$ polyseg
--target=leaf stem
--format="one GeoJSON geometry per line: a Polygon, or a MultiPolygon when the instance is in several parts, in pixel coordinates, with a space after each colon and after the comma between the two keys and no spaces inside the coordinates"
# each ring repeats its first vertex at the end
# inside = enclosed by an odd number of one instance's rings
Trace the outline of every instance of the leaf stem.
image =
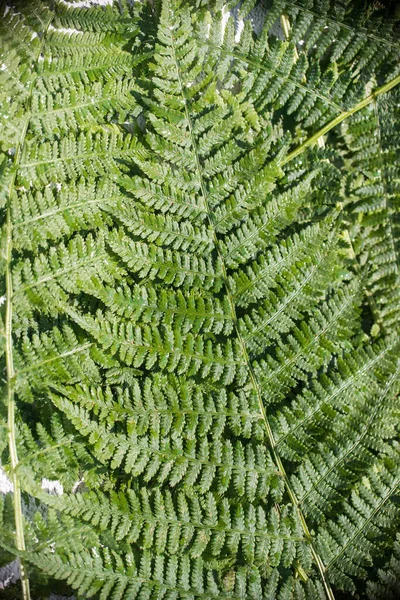
{"type": "Polygon", "coordinates": [[[248,353],[245,341],[239,329],[234,299],[229,288],[226,267],[223,254],[215,228],[211,210],[208,202],[200,160],[194,136],[187,98],[185,92],[179,63],[176,55],[174,37],[171,35],[172,45],[172,54],[176,69],[177,77],[182,96],[184,100],[186,117],[196,164],[196,169],[199,177],[200,187],[208,217],[217,254],[220,258],[227,297],[231,312],[235,330],[245,363],[248,369],[252,386],[256,394],[260,410],[265,426],[268,443],[272,457],[282,477],[291,502],[299,518],[303,530],[304,536],[320,575],[325,591],[328,600],[335,600],[331,586],[326,574],[326,568],[315,546],[309,529],[295,492],[292,487],[289,478],[277,449],[276,441],[267,415],[258,381],[248,353]]]}
{"type": "MultiPolygon", "coordinates": [[[[22,554],[26,548],[25,543],[20,482],[17,474],[18,458],[16,439],[15,414],[15,374],[13,358],[12,313],[12,275],[11,271],[12,249],[12,229],[11,206],[11,198],[15,180],[15,170],[11,178],[8,196],[6,224],[6,263],[5,267],[6,289],[5,339],[6,353],[8,423],[8,437],[11,473],[11,481],[13,485],[13,497],[16,541],[16,548],[22,554]]],[[[29,580],[24,563],[20,558],[20,572],[22,587],[22,600],[31,600],[29,580]]],[[[22,131],[15,156],[14,167],[18,161],[24,141],[29,121],[27,117],[22,131]]]]}
{"type": "MultiPolygon", "coordinates": [[[[24,531],[24,525],[22,507],[21,488],[17,472],[19,462],[17,449],[15,415],[15,373],[13,356],[12,305],[12,271],[11,267],[13,242],[12,234],[13,228],[11,209],[12,195],[14,188],[17,168],[22,152],[30,120],[30,107],[35,79],[32,75],[26,107],[27,113],[17,144],[13,164],[13,171],[10,177],[7,199],[6,214],[5,274],[6,299],[5,314],[5,347],[7,382],[7,415],[8,441],[11,471],[10,475],[13,486],[13,497],[15,528],[15,539],[17,551],[22,555],[26,549],[24,531]]],[[[28,575],[24,561],[20,558],[20,572],[23,600],[31,600],[30,587],[28,575]]],[[[42,38],[37,55],[39,57],[43,48],[45,37],[53,17],[52,13],[43,32],[42,38]]]]}
{"type": "Polygon", "coordinates": [[[343,112],[329,122],[323,127],[311,136],[291,152],[281,161],[280,166],[283,166],[304,152],[306,148],[314,144],[322,136],[328,133],[328,132],[346,119],[367,106],[379,96],[389,91],[400,83],[400,75],[399,75],[375,90],[369,95],[350,109],[343,112]]]}
{"type": "MultiPolygon", "coordinates": [[[[361,271],[348,228],[343,231],[343,236],[349,247],[350,253],[356,269],[361,281],[362,281],[361,271]]],[[[378,311],[375,300],[373,296],[366,286],[364,286],[365,292],[374,318],[382,330],[383,328],[383,324],[378,311]]],[[[347,112],[349,116],[357,111],[357,106],[359,106],[358,110],[367,105],[366,101],[370,102],[374,100],[378,94],[388,90],[388,86],[382,86],[367,98],[359,103],[356,107],[347,112]]],[[[281,16],[281,24],[286,38],[288,38],[290,34],[290,23],[289,18],[283,14],[281,16]]],[[[315,137],[322,132],[318,132],[298,147],[306,149],[308,143],[312,143],[311,139],[315,141],[315,137]]],[[[321,148],[325,147],[325,143],[323,135],[316,138],[316,140],[319,147],[321,148]]],[[[282,164],[284,164],[290,160],[290,156],[294,156],[298,155],[293,152],[288,155],[282,164]]],[[[299,56],[296,47],[295,50],[295,59],[298,60],[299,56]]],[[[332,122],[334,127],[337,122],[338,116],[332,122]]],[[[340,202],[340,208],[343,209],[343,204],[340,202]]],[[[339,117],[345,118],[342,113],[339,117]]]]}

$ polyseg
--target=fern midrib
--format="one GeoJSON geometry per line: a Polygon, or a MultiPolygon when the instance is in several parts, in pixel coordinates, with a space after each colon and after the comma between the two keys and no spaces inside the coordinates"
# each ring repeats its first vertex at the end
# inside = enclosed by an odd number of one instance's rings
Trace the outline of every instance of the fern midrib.
{"type": "MultiPolygon", "coordinates": [[[[342,28],[346,29],[356,35],[360,32],[366,37],[387,45],[400,51],[400,45],[385,38],[381,38],[373,33],[365,27],[358,25],[357,30],[342,21],[336,20],[338,19],[333,19],[326,15],[324,15],[324,21],[333,25],[337,25],[342,28]]],[[[300,4],[295,0],[291,0],[290,4],[305,13],[308,13],[317,19],[321,19],[321,14],[311,9],[304,6],[304,4],[300,4]]]]}
{"type": "MultiPolygon", "coordinates": [[[[129,148],[123,148],[117,149],[113,148],[111,152],[108,148],[105,150],[86,152],[70,156],[63,156],[56,158],[50,158],[38,161],[27,163],[21,163],[20,168],[22,169],[35,167],[45,165],[45,167],[63,162],[68,163],[76,161],[94,158],[102,158],[104,159],[108,157],[112,160],[116,157],[121,155],[125,157],[134,151],[129,148]]],[[[103,128],[103,132],[108,133],[112,133],[112,131],[106,128],[103,128]]]]}
{"type": "Polygon", "coordinates": [[[245,284],[238,288],[232,295],[234,299],[242,295],[247,289],[254,287],[254,283],[255,284],[263,280],[265,276],[270,272],[276,270],[280,266],[285,264],[285,262],[289,260],[298,252],[299,248],[307,247],[309,243],[309,239],[299,239],[299,247],[296,247],[294,244],[288,248],[290,249],[284,248],[287,250],[286,254],[281,254],[280,258],[274,263],[269,264],[264,268],[259,270],[256,277],[250,280],[245,284]]]}
{"type": "Polygon", "coordinates": [[[125,568],[122,555],[119,556],[118,570],[110,570],[110,557],[105,568],[101,563],[102,571],[95,570],[100,566],[94,562],[92,553],[91,555],[86,548],[87,556],[90,560],[91,565],[84,562],[85,558],[83,554],[77,555],[75,562],[73,553],[68,556],[69,561],[68,567],[58,555],[51,554],[47,557],[41,557],[36,553],[31,555],[32,562],[37,565],[49,574],[61,578],[60,572],[62,573],[60,566],[64,567],[65,579],[74,580],[78,580],[78,570],[80,575],[86,571],[85,579],[92,581],[100,581],[108,583],[113,580],[118,582],[118,593],[121,589],[121,594],[128,589],[127,587],[129,583],[151,586],[152,590],[164,592],[168,589],[174,595],[177,591],[182,599],[193,598],[197,600],[243,600],[243,594],[237,595],[231,592],[220,592],[216,595],[209,591],[201,592],[190,586],[185,586],[172,582],[167,579],[165,581],[149,577],[143,576],[137,573],[132,574],[132,565],[133,561],[130,556],[125,568]],[[52,556],[58,561],[57,570],[54,569],[54,565],[51,561],[52,556]]]}
{"type": "MultiPolygon", "coordinates": [[[[34,283],[28,284],[23,285],[17,288],[14,293],[14,297],[15,297],[24,292],[35,287],[40,286],[49,282],[55,280],[72,271],[82,272],[83,268],[93,264],[94,263],[98,264],[101,260],[107,258],[107,254],[105,252],[101,252],[89,260],[85,260],[77,261],[71,266],[60,269],[52,272],[37,279],[34,283]]],[[[60,285],[61,289],[63,287],[60,285]]]]}
{"type": "Polygon", "coordinates": [[[88,342],[84,344],[66,352],[51,357],[32,364],[28,367],[21,369],[17,370],[17,375],[28,373],[39,368],[44,365],[84,351],[94,345],[94,342],[88,342]]]}
{"type": "MultiPolygon", "coordinates": [[[[134,265],[150,266],[152,267],[160,265],[167,268],[171,271],[177,273],[184,273],[189,275],[198,276],[205,278],[210,277],[214,277],[214,274],[209,272],[208,270],[202,271],[197,269],[185,268],[186,267],[176,263],[173,259],[184,254],[179,250],[164,250],[153,242],[151,246],[141,241],[131,241],[138,247],[146,250],[150,247],[157,255],[155,259],[150,256],[142,254],[137,256],[136,261],[134,265]],[[163,253],[168,252],[167,259],[163,253]]],[[[125,262],[131,267],[129,256],[125,262]]],[[[204,262],[204,258],[200,256],[199,261],[204,262]]],[[[124,260],[123,255],[121,260],[124,260]]]]}
{"type": "Polygon", "coordinates": [[[244,419],[253,419],[255,420],[263,418],[261,415],[256,415],[252,412],[230,411],[222,411],[200,410],[185,408],[177,409],[179,408],[155,408],[132,409],[126,407],[125,411],[133,416],[143,416],[151,414],[157,415],[161,414],[170,415],[176,415],[180,416],[184,415],[203,416],[210,416],[216,418],[221,416],[226,417],[240,417],[244,419]]]}
{"type": "MultiPolygon", "coordinates": [[[[19,552],[24,553],[26,549],[22,508],[21,488],[17,472],[19,462],[18,457],[16,438],[15,409],[15,380],[16,374],[14,369],[12,315],[13,311],[12,300],[13,293],[11,268],[13,245],[12,231],[13,227],[11,209],[12,195],[14,188],[18,164],[21,157],[31,117],[30,109],[36,77],[32,77],[26,101],[27,114],[20,135],[17,145],[14,160],[14,170],[11,176],[7,195],[6,214],[6,243],[5,254],[6,304],[5,327],[6,366],[7,380],[7,396],[8,414],[7,419],[9,443],[11,478],[13,486],[13,495],[16,547],[19,552]]],[[[23,600],[30,600],[30,584],[24,561],[20,558],[20,570],[23,600]]],[[[41,42],[38,51],[34,57],[34,64],[37,62],[44,46],[46,35],[54,16],[53,12],[44,28],[41,42]]]]}
{"type": "Polygon", "coordinates": [[[317,489],[320,483],[326,479],[347,457],[354,453],[355,449],[359,447],[362,441],[367,435],[382,404],[387,395],[387,394],[398,375],[400,370],[400,363],[391,377],[385,388],[384,392],[380,396],[374,406],[369,418],[362,431],[352,445],[344,452],[339,455],[339,456],[331,465],[317,480],[312,482],[312,486],[310,488],[299,500],[300,504],[304,503],[311,493],[313,489],[317,489]]]}
{"type": "Polygon", "coordinates": [[[232,321],[232,316],[221,312],[211,312],[196,310],[188,308],[173,307],[169,306],[164,309],[158,304],[145,301],[130,297],[122,296],[121,302],[119,306],[123,306],[118,310],[113,310],[113,304],[107,304],[107,294],[102,295],[97,289],[92,289],[91,293],[103,301],[105,305],[109,308],[111,312],[123,316],[135,313],[142,308],[143,312],[149,310],[158,315],[163,316],[167,319],[172,316],[183,317],[192,320],[218,321],[227,322],[223,324],[223,328],[232,321]],[[124,308],[123,301],[126,305],[124,308]]]}
{"type": "Polygon", "coordinates": [[[96,198],[92,200],[87,200],[83,202],[72,203],[70,204],[65,203],[65,204],[53,210],[38,214],[28,219],[21,221],[16,221],[13,225],[13,229],[20,228],[37,221],[51,217],[59,213],[79,208],[93,204],[102,205],[100,204],[111,202],[120,198],[120,196],[114,196],[116,197],[104,198],[96,198]]]}
{"type": "MultiPolygon", "coordinates": [[[[12,255],[12,230],[13,226],[11,216],[11,200],[16,174],[16,169],[21,153],[29,123],[30,115],[27,115],[16,150],[14,162],[15,170],[11,177],[7,199],[6,232],[6,247],[5,251],[6,257],[5,271],[6,285],[5,345],[6,349],[7,395],[8,410],[7,415],[11,474],[11,480],[13,487],[13,504],[14,508],[16,548],[20,552],[25,552],[26,548],[24,532],[21,493],[21,489],[16,470],[19,464],[16,440],[15,411],[15,375],[13,353],[12,312],[13,312],[12,301],[13,292],[11,267],[12,255]]],[[[30,600],[30,588],[28,576],[24,562],[20,559],[21,580],[23,600],[30,600]]],[[[27,100],[29,105],[32,94],[32,90],[27,100]]]]}
{"type": "Polygon", "coordinates": [[[399,486],[400,484],[400,478],[397,478],[389,489],[387,493],[380,501],[365,521],[347,541],[342,547],[338,554],[333,557],[327,565],[326,569],[330,569],[339,559],[344,554],[347,549],[354,541],[365,529],[376,515],[377,515],[384,505],[390,498],[399,486]]]}
{"type": "Polygon", "coordinates": [[[174,61],[181,94],[184,104],[185,112],[191,143],[195,157],[196,166],[201,192],[206,209],[216,251],[220,259],[223,280],[231,312],[235,330],[247,368],[249,372],[253,388],[257,396],[259,406],[264,422],[271,453],[278,468],[282,475],[288,494],[293,505],[298,514],[304,533],[320,575],[328,600],[335,600],[331,586],[326,576],[326,568],[315,546],[304,515],[301,509],[296,495],[292,487],[280,456],[277,451],[273,432],[267,416],[258,382],[252,365],[249,359],[246,346],[239,329],[234,300],[229,288],[227,272],[223,255],[213,222],[203,178],[201,166],[196,144],[186,96],[175,49],[174,37],[171,33],[173,62],[174,61]]]}
{"type": "MultiPolygon", "coordinates": [[[[386,93],[400,83],[400,74],[375,90],[371,94],[349,109],[344,111],[342,107],[323,95],[317,93],[314,89],[310,88],[287,76],[288,80],[293,82],[297,87],[301,87],[311,94],[340,111],[338,115],[319,130],[308,138],[301,144],[286,156],[278,165],[283,166],[304,152],[305,149],[315,143],[328,132],[342,122],[372,102],[380,95],[386,93]]],[[[266,68],[263,64],[256,60],[249,57],[243,56],[236,52],[231,51],[208,40],[203,40],[196,36],[197,43],[216,49],[222,53],[257,67],[268,72],[279,74],[279,71],[274,71],[266,68]]]]}
{"type": "MultiPolygon", "coordinates": [[[[35,81],[40,78],[45,79],[49,79],[54,78],[60,75],[68,75],[72,73],[77,73],[106,70],[107,68],[114,69],[118,66],[122,67],[126,66],[127,72],[129,71],[130,61],[127,60],[126,65],[124,62],[118,63],[113,62],[90,66],[85,66],[78,68],[69,68],[58,70],[39,73],[35,76],[35,81]]],[[[126,54],[122,50],[119,55],[126,54]]]]}
{"type": "MultiPolygon", "coordinates": [[[[119,433],[107,432],[107,445],[114,444],[116,448],[123,448],[124,452],[118,464],[122,463],[132,447],[149,455],[159,456],[168,461],[176,461],[177,466],[185,463],[208,466],[214,468],[221,467],[225,469],[240,473],[252,473],[271,477],[280,475],[280,471],[266,467],[260,467],[243,464],[239,467],[232,462],[233,458],[234,447],[229,462],[224,462],[223,458],[219,460],[204,458],[202,454],[196,454],[195,447],[186,451],[184,447],[173,449],[169,437],[164,435],[158,440],[156,446],[154,440],[151,445],[141,436],[136,433],[119,433]]],[[[104,430],[101,423],[91,418],[89,410],[80,408],[64,397],[60,399],[53,397],[54,402],[66,415],[69,420],[77,427],[77,423],[82,429],[82,435],[89,436],[94,433],[99,434],[104,439],[104,430]]],[[[104,464],[114,463],[114,455],[104,454],[104,449],[96,450],[94,447],[94,452],[98,460],[104,464]]],[[[207,442],[209,450],[213,448],[212,442],[207,442]]]]}
{"type": "Polygon", "coordinates": [[[288,75],[281,72],[277,69],[269,69],[261,62],[248,56],[242,55],[240,53],[231,51],[224,47],[207,40],[203,40],[196,36],[197,43],[214,49],[239,61],[247,63],[273,75],[278,75],[283,78],[285,78],[297,87],[302,89],[309,94],[318,98],[338,111],[342,112],[344,108],[325,95],[318,93],[315,89],[311,88],[304,83],[302,83],[288,75]]]}
{"type": "MultiPolygon", "coordinates": [[[[268,221],[258,226],[253,230],[251,234],[234,246],[232,248],[226,255],[227,258],[231,256],[248,243],[248,241],[254,238],[265,229],[267,229],[270,225],[270,223],[273,219],[278,220],[278,217],[284,215],[287,208],[284,204],[279,210],[277,207],[274,213],[268,215],[268,221]]],[[[216,226],[225,220],[225,215],[224,218],[217,222],[216,226]]],[[[234,213],[237,207],[228,213],[229,215],[234,213]]]]}
{"type": "MultiPolygon", "coordinates": [[[[92,335],[95,339],[101,343],[102,339],[107,342],[107,338],[111,338],[114,342],[108,346],[116,344],[120,347],[127,346],[141,349],[144,348],[148,351],[149,355],[156,353],[162,356],[176,355],[195,360],[205,364],[212,364],[217,363],[225,366],[240,365],[241,361],[233,357],[231,360],[227,358],[213,355],[209,357],[206,353],[202,354],[194,352],[185,351],[185,344],[183,343],[181,348],[173,346],[146,343],[142,339],[139,344],[135,339],[121,339],[121,333],[112,330],[102,329],[100,323],[93,319],[89,320],[77,312],[66,303],[63,307],[66,314],[67,314],[86,331],[92,335]]],[[[90,347],[92,343],[85,345],[81,348],[90,347]]]]}
{"type": "Polygon", "coordinates": [[[191,352],[186,352],[174,347],[170,348],[163,346],[152,346],[154,345],[144,343],[138,344],[131,340],[124,340],[117,342],[121,346],[130,346],[148,349],[150,353],[155,350],[159,355],[176,355],[195,360],[207,364],[234,365],[238,365],[242,363],[238,360],[229,360],[225,358],[217,356],[209,356],[191,352]]]}
{"type": "MultiPolygon", "coordinates": [[[[385,328],[373,295],[367,287],[363,284],[363,288],[374,319],[379,325],[382,331],[385,328]]],[[[358,258],[354,250],[349,230],[345,229],[343,234],[349,246],[357,273],[358,273],[360,282],[362,285],[363,279],[361,269],[358,258]]],[[[391,212],[387,207],[387,196],[384,194],[386,208],[388,215],[392,246],[395,257],[398,259],[398,253],[394,243],[392,216],[391,212]]],[[[319,133],[323,132],[321,136],[315,139],[315,135],[311,137],[311,145],[315,140],[320,148],[325,148],[324,135],[329,131],[322,128],[319,133]]],[[[282,15],[281,20],[286,38],[290,36],[290,23],[288,17],[282,15]]],[[[379,117],[377,109],[376,97],[379,90],[376,90],[371,96],[374,103],[378,127],[379,141],[381,145],[381,140],[379,122],[379,117]]],[[[308,139],[298,147],[305,149],[308,139]]],[[[336,118],[330,122],[333,127],[337,125],[336,118]]],[[[398,267],[399,259],[395,263],[397,275],[399,271],[398,267]]],[[[298,55],[297,50],[295,47],[295,55],[297,61],[298,55]]],[[[291,154],[294,158],[296,155],[294,150],[291,154]]],[[[382,170],[384,173],[384,167],[382,163],[382,170]]],[[[381,155],[381,161],[383,164],[383,159],[381,155]]],[[[347,118],[352,115],[349,115],[344,118],[347,118]]],[[[342,202],[340,206],[342,209],[342,202]]]]}
{"type": "Polygon", "coordinates": [[[368,96],[346,111],[341,112],[338,116],[333,119],[320,129],[309,137],[301,144],[291,152],[280,162],[280,166],[283,166],[301,154],[310,146],[317,142],[320,137],[326,135],[329,131],[348,118],[374,101],[381,95],[386,93],[399,84],[400,84],[400,74],[387,83],[377,88],[368,96]]]}
{"type": "Polygon", "coordinates": [[[282,363],[277,370],[271,372],[271,375],[265,378],[264,383],[267,383],[273,379],[279,374],[286,370],[288,366],[292,365],[307,349],[315,345],[319,339],[326,334],[333,325],[338,321],[340,317],[346,310],[350,306],[355,295],[354,291],[353,294],[350,293],[338,310],[334,312],[332,318],[328,320],[322,329],[317,333],[313,334],[312,339],[289,359],[282,363]]]}
{"type": "Polygon", "coordinates": [[[49,110],[40,110],[32,112],[32,117],[36,118],[41,121],[50,115],[54,115],[58,113],[67,112],[71,112],[79,110],[83,108],[92,107],[94,108],[103,103],[108,103],[112,100],[116,98],[120,104],[121,98],[125,98],[126,100],[130,100],[129,94],[121,92],[117,89],[115,94],[110,94],[108,90],[107,95],[99,96],[93,99],[89,102],[80,103],[49,110]]]}
{"type": "MultiPolygon", "coordinates": [[[[185,217],[187,213],[179,213],[178,211],[181,209],[186,210],[188,209],[193,212],[197,212],[200,217],[200,214],[203,221],[206,217],[206,213],[203,207],[199,207],[189,202],[185,202],[184,200],[180,200],[175,197],[168,196],[169,201],[171,205],[177,205],[176,213],[180,216],[185,217]]],[[[153,205],[157,206],[158,201],[165,199],[159,196],[158,199],[156,194],[153,191],[151,198],[153,200],[153,205]],[[155,197],[156,201],[154,201],[155,197]]],[[[163,205],[159,210],[164,210],[163,205]]],[[[146,195],[144,195],[144,193],[142,197],[146,195]]]]}
{"type": "Polygon", "coordinates": [[[283,313],[286,308],[306,287],[309,282],[312,278],[314,274],[318,271],[319,264],[314,264],[310,269],[306,277],[302,279],[300,283],[295,287],[291,293],[286,296],[285,300],[278,305],[279,307],[271,316],[264,321],[250,333],[243,338],[245,342],[249,341],[252,339],[262,331],[264,330],[272,323],[283,313]]]}
{"type": "MultiPolygon", "coordinates": [[[[229,532],[229,534],[237,534],[247,539],[254,539],[280,540],[296,542],[305,542],[306,540],[301,536],[280,535],[267,531],[247,528],[243,529],[231,527],[229,524],[225,525],[221,525],[209,524],[205,522],[181,519],[175,513],[175,518],[169,515],[165,516],[161,515],[157,516],[145,509],[139,517],[137,513],[128,513],[124,512],[116,507],[121,517],[121,521],[113,522],[113,527],[115,531],[124,520],[129,522],[134,529],[139,525],[150,523],[153,525],[160,523],[176,526],[185,527],[207,532],[229,532]]],[[[91,521],[92,515],[97,516],[97,511],[102,507],[98,505],[93,508],[93,515],[85,511],[83,516],[87,523],[91,521]]],[[[110,521],[114,516],[113,506],[111,504],[111,510],[103,513],[104,517],[110,515],[110,521]]],[[[73,506],[68,512],[74,516],[79,513],[79,503],[75,511],[73,506]]],[[[60,508],[56,500],[53,505],[55,509],[60,508]]],[[[129,538],[129,533],[117,540],[129,538]]],[[[45,497],[45,501],[50,502],[45,497]]],[[[63,506],[62,501],[59,505],[63,506]]]]}
{"type": "MultiPolygon", "coordinates": [[[[240,204],[234,204],[232,208],[223,214],[223,216],[214,222],[214,227],[216,228],[226,221],[229,221],[230,217],[235,214],[239,207],[240,209],[240,204]]],[[[238,189],[245,193],[247,197],[253,197],[256,195],[253,190],[250,194],[244,187],[243,183],[239,183],[238,189]]],[[[280,208],[277,202],[275,208],[276,212],[274,216],[278,216],[280,214],[286,209],[285,204],[280,208]]],[[[257,191],[262,186],[258,185],[254,186],[257,191]]],[[[211,193],[207,195],[207,200],[213,194],[211,193]]],[[[235,200],[233,193],[229,196],[235,200]]],[[[269,223],[264,224],[260,227],[261,229],[269,223]]],[[[240,243],[239,247],[242,245],[240,243]]],[[[272,165],[268,165],[269,167],[272,165]]]]}
{"type": "Polygon", "coordinates": [[[31,452],[26,456],[19,460],[18,470],[22,466],[32,464],[32,460],[40,456],[45,455],[51,453],[60,448],[67,446],[71,446],[75,439],[75,435],[71,435],[70,438],[61,441],[51,446],[46,447],[34,452],[31,452]]]}
{"type": "MultiPolygon", "coordinates": [[[[193,232],[185,233],[184,231],[177,229],[175,230],[164,227],[160,224],[153,225],[151,222],[150,224],[143,218],[136,217],[135,222],[139,224],[135,227],[129,223],[127,223],[127,227],[130,232],[134,234],[138,231],[147,239],[151,238],[156,234],[158,234],[156,238],[149,240],[156,245],[158,241],[163,236],[181,239],[183,240],[180,246],[174,246],[173,249],[178,251],[183,250],[184,252],[186,248],[181,246],[187,241],[191,244],[197,243],[196,251],[197,255],[208,255],[210,251],[209,247],[201,247],[207,244],[211,245],[208,239],[200,236],[202,232],[193,232]]],[[[123,217],[120,217],[122,222],[123,217]]]]}
{"type": "Polygon", "coordinates": [[[320,409],[322,405],[328,401],[330,402],[345,390],[356,380],[366,372],[370,370],[390,349],[394,347],[395,343],[393,345],[384,349],[382,352],[371,360],[364,364],[365,365],[344,382],[330,395],[317,404],[316,408],[302,420],[298,420],[300,421],[286,433],[279,438],[277,442],[277,447],[302,426],[313,418],[320,409]]]}

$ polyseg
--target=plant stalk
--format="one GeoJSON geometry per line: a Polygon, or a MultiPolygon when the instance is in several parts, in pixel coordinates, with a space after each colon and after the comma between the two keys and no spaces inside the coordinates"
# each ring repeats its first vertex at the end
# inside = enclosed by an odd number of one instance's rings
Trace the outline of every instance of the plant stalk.
{"type": "MultiPolygon", "coordinates": [[[[11,267],[13,242],[13,227],[11,209],[12,195],[15,183],[17,166],[21,156],[30,120],[30,105],[36,76],[32,76],[29,88],[29,93],[26,108],[27,114],[16,147],[14,159],[14,169],[11,175],[8,187],[6,217],[5,274],[6,299],[5,312],[5,344],[7,387],[7,413],[8,441],[11,471],[10,475],[13,488],[13,497],[15,528],[15,541],[17,551],[22,555],[26,549],[24,530],[24,524],[22,508],[21,488],[17,472],[19,462],[17,448],[15,415],[16,411],[15,402],[15,384],[16,374],[14,369],[12,319],[13,319],[12,300],[13,291],[12,286],[12,271],[11,267]]],[[[20,556],[20,573],[22,592],[22,600],[31,600],[29,577],[24,561],[20,556]]],[[[46,34],[50,26],[54,13],[52,13],[43,32],[42,40],[37,53],[37,59],[42,51],[46,34]]]]}
{"type": "MultiPolygon", "coordinates": [[[[6,278],[6,317],[5,326],[6,348],[7,390],[8,418],[8,437],[10,458],[11,474],[11,480],[13,487],[13,494],[16,540],[17,551],[24,552],[26,548],[25,544],[23,520],[20,483],[17,475],[18,457],[16,443],[14,390],[15,374],[13,361],[12,344],[12,304],[11,300],[12,292],[11,270],[7,267],[6,278]]],[[[28,575],[23,561],[20,559],[20,572],[22,587],[22,592],[23,600],[30,600],[30,589],[28,575]]],[[[11,243],[10,211],[8,208],[7,215],[7,250],[11,250],[11,243]]]]}
{"type": "MultiPolygon", "coordinates": [[[[26,551],[22,508],[21,489],[17,473],[17,468],[19,463],[18,458],[16,439],[15,412],[15,374],[13,358],[12,313],[12,275],[11,270],[12,248],[11,196],[15,180],[15,170],[10,183],[8,198],[6,229],[6,267],[5,271],[6,285],[5,341],[6,353],[7,393],[8,419],[8,439],[11,473],[11,480],[13,487],[13,497],[16,541],[16,549],[22,553],[26,551]]],[[[20,573],[22,588],[22,600],[31,600],[28,574],[23,561],[20,557],[20,573]]],[[[24,127],[16,153],[15,162],[17,162],[26,133],[28,120],[24,127]]]]}
{"type": "Polygon", "coordinates": [[[379,96],[389,91],[400,83],[400,75],[399,75],[375,90],[369,95],[349,110],[343,112],[333,119],[301,144],[290,153],[280,162],[280,166],[283,166],[304,152],[306,148],[314,144],[322,136],[328,133],[332,129],[345,120],[374,101],[379,96]]]}
{"type": "Polygon", "coordinates": [[[320,576],[328,600],[335,600],[334,594],[327,575],[325,566],[315,546],[305,518],[296,495],[293,489],[277,449],[277,445],[274,436],[267,414],[262,397],[258,381],[248,354],[246,344],[239,329],[235,304],[232,294],[229,288],[226,266],[223,254],[215,228],[211,210],[208,201],[202,173],[201,165],[195,141],[192,124],[188,107],[188,101],[185,94],[181,72],[176,54],[174,40],[172,35],[172,47],[174,60],[181,93],[185,103],[185,110],[191,143],[195,157],[196,165],[200,183],[200,187],[208,217],[216,250],[221,262],[223,279],[236,334],[242,351],[244,361],[248,369],[252,386],[257,396],[260,412],[262,416],[272,457],[284,481],[287,492],[301,523],[305,539],[309,547],[320,576]]]}

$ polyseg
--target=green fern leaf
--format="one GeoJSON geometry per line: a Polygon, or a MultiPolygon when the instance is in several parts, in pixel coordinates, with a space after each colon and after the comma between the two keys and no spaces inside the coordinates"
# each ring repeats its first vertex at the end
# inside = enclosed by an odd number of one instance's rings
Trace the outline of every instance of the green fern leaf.
{"type": "Polygon", "coordinates": [[[398,569],[399,484],[398,399],[400,382],[398,176],[398,10],[378,3],[288,0],[228,2],[217,0],[135,2],[11,1],[1,6],[0,115],[1,338],[5,396],[0,418],[1,479],[9,476],[8,492],[0,497],[2,563],[16,556],[20,562],[21,590],[10,589],[25,600],[59,592],[103,600],[203,599],[274,600],[396,597],[398,569]]]}

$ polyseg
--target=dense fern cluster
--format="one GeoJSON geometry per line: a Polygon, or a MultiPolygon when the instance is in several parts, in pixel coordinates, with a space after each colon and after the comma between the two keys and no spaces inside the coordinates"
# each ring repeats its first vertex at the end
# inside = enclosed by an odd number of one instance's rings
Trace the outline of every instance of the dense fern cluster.
{"type": "Polygon", "coordinates": [[[149,2],[10,1],[1,6],[0,117],[2,248],[2,341],[5,399],[0,418],[2,463],[14,491],[1,495],[1,562],[21,559],[21,585],[7,590],[11,597],[46,598],[50,591],[103,599],[273,599],[396,598],[400,591],[398,526],[400,341],[398,330],[399,298],[399,180],[398,171],[399,69],[398,10],[362,1],[305,0],[260,2],[165,0],[149,2]],[[49,492],[49,481],[57,481],[58,494],[49,492]],[[263,14],[262,26],[254,27],[255,14],[263,14]]]}

